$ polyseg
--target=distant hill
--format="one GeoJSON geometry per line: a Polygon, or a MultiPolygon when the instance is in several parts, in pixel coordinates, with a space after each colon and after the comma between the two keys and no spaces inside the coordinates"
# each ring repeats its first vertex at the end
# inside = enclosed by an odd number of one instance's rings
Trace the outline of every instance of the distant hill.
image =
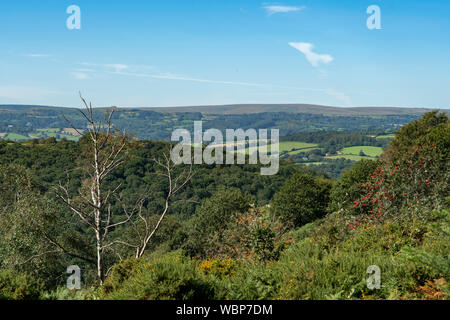
{"type": "MultiPolygon", "coordinates": [[[[428,109],[373,107],[344,108],[304,104],[249,104],[245,105],[201,106],[182,107],[144,108],[119,107],[112,120],[116,126],[133,134],[140,139],[168,140],[175,128],[183,128],[192,130],[194,121],[203,120],[203,129],[216,128],[220,130],[242,128],[267,129],[280,128],[280,134],[285,135],[300,132],[333,131],[345,131],[362,130],[389,134],[405,124],[420,118],[423,113],[432,110],[428,109]]],[[[18,141],[53,137],[59,139],[76,140],[80,137],[73,133],[63,115],[81,132],[86,129],[86,122],[76,108],[55,107],[32,105],[0,105],[0,139],[18,141]]],[[[103,118],[105,108],[95,108],[95,115],[98,119],[103,118]]]]}
{"type": "MultiPolygon", "coordinates": [[[[335,107],[319,105],[305,104],[238,104],[234,105],[219,105],[197,106],[161,107],[147,107],[143,108],[129,107],[118,107],[118,109],[129,110],[140,110],[153,111],[163,113],[196,113],[222,115],[229,114],[250,114],[272,112],[296,113],[311,114],[333,115],[352,116],[375,116],[398,115],[420,115],[436,109],[428,108],[415,108],[393,107],[335,107]]],[[[36,105],[0,105],[0,112],[3,110],[31,110],[36,109],[54,111],[63,111],[74,110],[77,108],[56,107],[36,105]]],[[[450,109],[442,109],[443,112],[449,113],[450,109]]]]}
{"type": "Polygon", "coordinates": [[[412,115],[423,114],[432,110],[433,109],[419,108],[383,107],[360,107],[348,108],[306,104],[239,104],[237,105],[222,105],[200,106],[172,107],[148,108],[148,109],[159,112],[199,112],[205,114],[247,114],[271,112],[300,113],[311,114],[334,115],[353,116],[398,115],[412,115]]]}

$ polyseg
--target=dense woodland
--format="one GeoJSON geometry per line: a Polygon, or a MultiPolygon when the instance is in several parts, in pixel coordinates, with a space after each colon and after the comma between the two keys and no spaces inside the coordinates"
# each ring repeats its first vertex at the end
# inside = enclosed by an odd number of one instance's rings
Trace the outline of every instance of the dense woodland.
{"type": "MultiPolygon", "coordinates": [[[[450,123],[447,115],[431,112],[399,129],[380,159],[360,161],[347,170],[339,179],[293,164],[291,160],[282,160],[279,173],[274,176],[261,176],[258,165],[219,165],[173,166],[165,156],[171,149],[167,142],[138,140],[104,129],[87,111],[85,121],[92,121],[93,129],[78,141],[57,140],[53,138],[22,142],[0,141],[0,298],[7,299],[449,299],[450,261],[449,166],[450,123]],[[69,265],[79,265],[82,271],[82,290],[70,290],[65,287],[69,265]],[[368,290],[366,268],[372,265],[379,266],[383,275],[381,289],[368,290]]],[[[332,133],[298,134],[295,138],[320,144],[325,148],[345,146],[347,140],[358,139],[360,146],[375,142],[367,134],[332,133]]],[[[261,114],[261,126],[268,127],[280,122],[268,123],[261,114]]],[[[380,123],[367,120],[374,128],[383,129],[380,123]]],[[[337,124],[330,119],[330,129],[337,124]]],[[[116,125],[115,115],[110,120],[116,125]]]]}

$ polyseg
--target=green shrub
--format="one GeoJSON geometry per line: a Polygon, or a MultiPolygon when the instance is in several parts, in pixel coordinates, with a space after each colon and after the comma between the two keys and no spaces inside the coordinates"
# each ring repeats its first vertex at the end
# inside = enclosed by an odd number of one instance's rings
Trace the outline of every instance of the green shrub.
{"type": "Polygon", "coordinates": [[[44,294],[42,297],[43,300],[92,300],[96,299],[95,290],[94,288],[75,290],[68,289],[67,287],[59,287],[54,290],[50,292],[44,294]]]}
{"type": "Polygon", "coordinates": [[[43,292],[44,288],[43,284],[37,281],[29,275],[22,273],[18,273],[11,271],[0,271],[0,300],[38,300],[41,296],[43,292]]]}
{"type": "Polygon", "coordinates": [[[236,188],[227,188],[221,187],[213,196],[205,201],[197,209],[195,214],[189,222],[189,237],[187,242],[183,248],[192,256],[199,255],[204,257],[213,255],[217,249],[210,243],[217,240],[222,241],[223,237],[223,233],[230,221],[239,213],[245,212],[250,208],[250,204],[255,200],[249,195],[236,188]]]}
{"type": "Polygon", "coordinates": [[[278,193],[274,196],[273,205],[274,213],[289,222],[293,223],[296,228],[323,217],[326,213],[326,209],[329,201],[329,195],[332,184],[329,180],[321,179],[316,179],[308,174],[299,173],[294,175],[286,182],[278,193]]]}
{"type": "Polygon", "coordinates": [[[100,297],[105,299],[134,300],[205,300],[214,298],[214,288],[215,284],[213,280],[205,276],[197,267],[196,263],[189,258],[184,256],[179,250],[158,258],[154,257],[147,261],[143,260],[139,260],[136,265],[131,266],[131,271],[129,262],[125,262],[126,266],[117,267],[107,279],[104,285],[111,291],[107,292],[100,292],[100,297]]]}
{"type": "Polygon", "coordinates": [[[352,168],[345,171],[342,176],[333,186],[330,193],[330,200],[329,211],[334,212],[343,208],[347,208],[349,204],[361,197],[362,193],[358,186],[367,181],[368,178],[379,165],[379,161],[369,160],[365,160],[365,159],[355,164],[352,168]]]}

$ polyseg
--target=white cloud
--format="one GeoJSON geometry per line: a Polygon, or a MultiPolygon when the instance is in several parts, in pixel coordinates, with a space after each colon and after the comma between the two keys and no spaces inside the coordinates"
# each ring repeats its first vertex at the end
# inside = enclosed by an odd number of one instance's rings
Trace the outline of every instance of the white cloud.
{"type": "MultiPolygon", "coordinates": [[[[350,98],[343,93],[333,89],[317,88],[311,88],[291,86],[278,85],[259,83],[236,81],[218,80],[190,77],[192,76],[167,73],[153,73],[145,72],[145,69],[153,69],[153,67],[145,66],[132,66],[117,64],[102,64],[82,63],[81,65],[90,66],[94,69],[76,69],[76,72],[82,73],[86,72],[87,73],[93,72],[97,73],[109,74],[119,76],[156,79],[162,80],[183,81],[203,83],[251,87],[253,87],[287,89],[302,91],[318,92],[332,97],[341,103],[348,107],[352,106],[352,102],[350,98]]],[[[316,55],[322,57],[320,60],[324,60],[323,56],[329,56],[327,55],[319,55],[310,52],[311,46],[307,51],[309,55],[316,55]]],[[[330,57],[324,61],[330,62],[334,58],[330,57]]],[[[325,70],[318,69],[320,73],[325,73],[325,70]]]]}
{"type": "Polygon", "coordinates": [[[128,69],[128,65],[122,64],[107,64],[109,65],[104,65],[108,68],[112,68],[114,71],[119,72],[123,71],[127,69],[128,69]]]}
{"type": "Polygon", "coordinates": [[[267,6],[263,6],[269,16],[278,13],[287,13],[291,12],[300,11],[306,9],[306,6],[293,6],[273,5],[265,5],[267,6]]]}
{"type": "Polygon", "coordinates": [[[83,62],[83,63],[80,64],[84,66],[96,67],[102,69],[103,71],[120,72],[121,72],[128,69],[129,67],[128,65],[124,64],[99,64],[83,62]]]}
{"type": "Polygon", "coordinates": [[[146,72],[154,70],[154,66],[144,65],[136,65],[118,64],[120,63],[114,64],[101,64],[95,63],[83,62],[79,64],[90,68],[78,69],[76,71],[86,70],[83,72],[92,72],[115,73],[121,73],[125,72],[132,73],[139,73],[146,72]]]}
{"type": "Polygon", "coordinates": [[[308,61],[309,62],[310,62],[312,66],[317,67],[318,67],[320,63],[327,64],[333,61],[334,59],[331,55],[327,54],[318,54],[312,51],[314,47],[314,45],[309,43],[305,43],[301,42],[297,43],[291,42],[289,45],[303,53],[308,61]]]}
{"type": "Polygon", "coordinates": [[[77,71],[73,72],[71,72],[70,75],[75,79],[80,80],[84,80],[89,78],[89,76],[85,73],[77,71]]]}

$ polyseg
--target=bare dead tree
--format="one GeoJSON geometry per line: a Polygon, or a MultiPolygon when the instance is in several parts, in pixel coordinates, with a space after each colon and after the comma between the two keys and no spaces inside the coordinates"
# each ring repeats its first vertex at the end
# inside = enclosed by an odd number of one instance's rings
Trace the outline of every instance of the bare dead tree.
{"type": "MultiPolygon", "coordinates": [[[[68,185],[64,185],[60,182],[57,188],[57,195],[95,234],[95,238],[97,275],[101,284],[104,279],[104,272],[105,268],[104,263],[104,244],[109,231],[113,228],[126,223],[131,220],[131,216],[127,216],[123,221],[112,223],[112,217],[110,200],[117,192],[120,186],[112,190],[105,190],[105,179],[118,167],[124,163],[124,150],[129,140],[125,132],[121,132],[114,128],[111,121],[114,113],[114,109],[107,110],[104,122],[95,120],[92,104],[86,102],[84,98],[80,96],[86,110],[80,110],[81,115],[88,121],[88,161],[87,165],[83,167],[83,171],[87,174],[88,178],[85,182],[83,187],[78,191],[78,196],[73,198],[70,196],[68,185]]],[[[81,135],[82,133],[66,118],[70,125],[81,135]]]]}
{"type": "MultiPolygon", "coordinates": [[[[170,158],[171,152],[170,147],[167,153],[163,153],[162,158],[153,160],[159,168],[158,174],[167,179],[168,187],[162,211],[158,214],[158,221],[153,225],[151,220],[154,216],[150,216],[144,213],[144,204],[150,196],[147,192],[141,195],[130,210],[125,206],[119,192],[120,185],[111,190],[105,190],[105,181],[112,171],[124,163],[124,151],[129,140],[128,136],[114,128],[111,121],[115,109],[108,110],[104,122],[95,120],[92,105],[87,103],[84,98],[80,95],[86,111],[79,110],[88,123],[88,139],[89,145],[87,163],[82,169],[89,178],[85,180],[83,186],[78,191],[78,195],[74,197],[70,196],[69,185],[70,177],[68,176],[65,186],[60,182],[56,189],[57,196],[94,232],[95,236],[97,275],[101,285],[104,279],[106,267],[104,261],[105,252],[110,249],[117,254],[119,259],[123,259],[113,248],[119,244],[133,249],[136,258],[142,257],[147,248],[150,241],[160,227],[170,208],[175,202],[173,198],[193,178],[192,164],[181,172],[175,173],[175,165],[170,158]],[[121,226],[128,222],[136,234],[137,242],[131,243],[120,240],[107,241],[109,232],[114,228],[121,226]],[[122,220],[118,222],[113,222],[110,202],[113,198],[122,205],[122,220]]],[[[70,253],[53,240],[49,240],[58,250],[70,253]]],[[[82,133],[66,118],[71,127],[81,135],[82,133]]]]}
{"type": "MultiPolygon", "coordinates": [[[[141,196],[130,211],[123,205],[123,211],[127,217],[131,217],[136,216],[136,220],[131,221],[132,227],[136,235],[136,242],[129,242],[117,240],[105,245],[112,248],[115,245],[120,244],[134,249],[136,258],[142,257],[146,250],[150,241],[159,229],[171,206],[176,203],[184,200],[174,200],[175,195],[184,188],[194,175],[192,163],[180,172],[175,173],[175,165],[170,158],[171,150],[170,148],[167,153],[163,153],[161,158],[152,158],[160,170],[156,174],[162,176],[167,180],[168,188],[164,201],[164,205],[161,212],[149,215],[144,212],[144,203],[149,197],[148,193],[141,196]],[[155,216],[158,216],[156,223],[152,223],[155,216]],[[139,226],[137,222],[141,222],[139,226]]],[[[123,203],[119,198],[119,202],[123,203]]]]}

